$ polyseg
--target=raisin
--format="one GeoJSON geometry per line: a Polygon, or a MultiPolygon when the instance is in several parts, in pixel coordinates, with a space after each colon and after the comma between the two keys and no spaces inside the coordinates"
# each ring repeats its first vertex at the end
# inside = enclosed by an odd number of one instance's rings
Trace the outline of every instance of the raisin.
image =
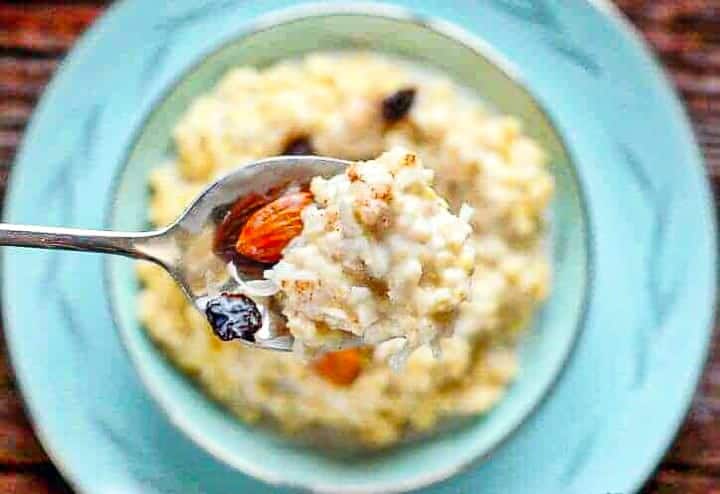
{"type": "Polygon", "coordinates": [[[240,294],[222,293],[221,295],[211,298],[206,305],[205,314],[216,336],[223,341],[228,341],[240,338],[250,342],[255,342],[255,334],[262,326],[262,316],[254,301],[245,295],[240,294]]]}
{"type": "Polygon", "coordinates": [[[389,122],[396,122],[407,116],[408,113],[413,105],[416,94],[416,89],[412,88],[405,88],[407,89],[402,89],[385,98],[382,103],[382,115],[385,120],[389,122]]]}
{"type": "Polygon", "coordinates": [[[293,139],[287,143],[283,152],[283,155],[295,155],[299,156],[304,155],[314,155],[315,151],[311,139],[307,136],[301,136],[293,139]]]}

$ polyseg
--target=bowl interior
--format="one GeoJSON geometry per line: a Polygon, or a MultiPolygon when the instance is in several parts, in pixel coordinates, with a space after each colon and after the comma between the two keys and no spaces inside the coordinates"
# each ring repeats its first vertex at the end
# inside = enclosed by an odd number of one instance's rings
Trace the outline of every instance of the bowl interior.
{"type": "Polygon", "coordinates": [[[274,435],[246,426],[209,400],[191,381],[173,367],[147,337],[136,316],[137,282],[132,261],[123,258],[107,257],[111,303],[128,351],[146,385],[173,422],[204,448],[231,465],[265,480],[329,491],[368,490],[383,491],[413,487],[444,478],[472,460],[486,455],[516,429],[548,393],[565,363],[582,324],[588,287],[588,225],[579,186],[569,155],[550,120],[528,92],[484,44],[463,34],[464,43],[456,40],[457,31],[412,19],[364,14],[328,13],[292,19],[237,36],[188,70],[166,94],[137,131],[137,137],[116,183],[116,195],[108,227],[117,230],[142,230],[147,228],[148,172],[164,163],[173,152],[172,129],[193,99],[210,89],[229,68],[239,65],[263,66],[278,60],[320,50],[362,49],[386,52],[428,64],[452,76],[502,113],[518,116],[525,124],[526,132],[540,142],[549,153],[558,190],[552,208],[553,291],[550,299],[538,314],[521,347],[521,372],[503,400],[489,413],[456,430],[423,441],[349,461],[315,450],[291,445],[274,435]]]}

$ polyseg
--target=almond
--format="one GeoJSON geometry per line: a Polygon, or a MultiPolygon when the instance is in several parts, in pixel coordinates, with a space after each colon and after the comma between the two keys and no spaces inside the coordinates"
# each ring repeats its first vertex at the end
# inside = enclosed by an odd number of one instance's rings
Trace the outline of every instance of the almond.
{"type": "Polygon", "coordinates": [[[266,197],[261,195],[254,194],[244,197],[236,201],[226,212],[220,211],[222,217],[218,218],[219,222],[215,234],[213,250],[216,254],[227,262],[236,261],[237,256],[236,245],[240,232],[251,215],[260,208],[276,197],[266,197]]]}
{"type": "Polygon", "coordinates": [[[313,201],[312,194],[305,192],[298,192],[281,197],[264,206],[253,213],[242,228],[235,247],[238,253],[253,260],[265,263],[273,263],[280,260],[284,249],[292,239],[301,233],[303,226],[301,215],[302,210],[313,201]]]}
{"type": "Polygon", "coordinates": [[[328,381],[338,386],[348,386],[352,384],[360,374],[364,365],[366,359],[364,349],[352,348],[350,349],[327,353],[312,362],[312,367],[315,372],[328,381]]]}

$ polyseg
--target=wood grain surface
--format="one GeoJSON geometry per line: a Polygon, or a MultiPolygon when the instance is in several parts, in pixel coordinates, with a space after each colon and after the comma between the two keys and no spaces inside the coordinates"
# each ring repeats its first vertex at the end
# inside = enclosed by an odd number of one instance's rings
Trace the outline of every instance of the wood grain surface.
{"type": "MultiPolygon", "coordinates": [[[[98,0],[0,0],[0,197],[2,197],[12,161],[28,120],[46,84],[75,40],[110,3],[98,0]]],[[[720,0],[616,0],[616,2],[652,45],[682,94],[704,153],[717,200],[720,196],[720,0]]],[[[659,469],[644,490],[644,494],[720,494],[720,340],[716,337],[703,379],[685,423],[659,469]]],[[[36,440],[23,410],[20,396],[14,384],[8,361],[0,348],[0,493],[23,494],[70,493],[36,440]]]]}

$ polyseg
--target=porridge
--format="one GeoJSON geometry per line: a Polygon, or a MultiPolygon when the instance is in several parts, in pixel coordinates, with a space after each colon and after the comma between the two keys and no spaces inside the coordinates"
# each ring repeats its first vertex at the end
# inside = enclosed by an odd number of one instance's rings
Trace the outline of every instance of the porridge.
{"type": "Polygon", "coordinates": [[[240,68],[230,71],[211,92],[197,99],[175,129],[177,159],[151,174],[150,220],[158,226],[171,223],[206,184],[235,167],[266,157],[284,154],[315,154],[362,161],[344,175],[311,183],[312,201],[303,202],[301,234],[284,249],[282,259],[266,272],[282,288],[276,296],[293,330],[308,345],[321,344],[337,330],[364,336],[368,345],[325,354],[306,362],[295,355],[250,349],[239,342],[219,342],[204,316],[188,303],[171,278],[160,267],[140,263],[138,271],[144,286],[139,299],[140,318],[151,336],[180,368],[194,377],[205,390],[248,423],[268,419],[288,434],[303,434],[318,427],[338,431],[365,447],[384,447],[410,434],[428,432],[443,418],[480,414],[496,403],[517,372],[516,347],[520,335],[549,289],[550,268],[544,247],[546,211],[554,190],[543,151],[523,133],[519,121],[493,113],[461,88],[441,75],[422,72],[408,63],[371,53],[315,54],[262,69],[240,68]],[[324,312],[306,301],[297,281],[304,277],[329,283],[325,291],[313,290],[327,301],[324,312]],[[381,341],[398,334],[408,335],[409,356],[401,369],[392,369],[387,358],[403,350],[403,340],[381,341]],[[384,201],[387,190],[402,194],[402,201],[384,201]],[[333,254],[340,244],[344,254],[340,261],[333,254]],[[338,291],[344,295],[338,304],[331,295],[338,291]]]}

